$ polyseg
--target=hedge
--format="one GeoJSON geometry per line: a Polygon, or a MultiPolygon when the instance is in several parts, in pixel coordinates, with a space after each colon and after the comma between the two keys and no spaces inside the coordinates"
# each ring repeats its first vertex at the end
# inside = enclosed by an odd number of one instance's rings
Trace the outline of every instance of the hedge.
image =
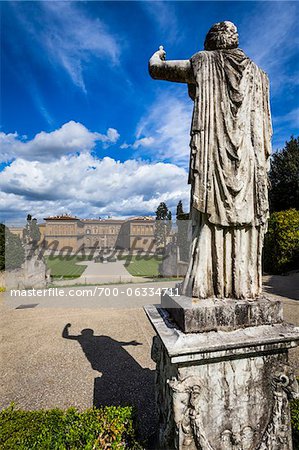
{"type": "Polygon", "coordinates": [[[264,270],[269,273],[274,274],[278,274],[299,268],[299,211],[295,209],[290,209],[285,211],[275,212],[271,214],[268,225],[268,231],[265,237],[264,254],[264,270]]]}
{"type": "Polygon", "coordinates": [[[143,449],[136,440],[133,425],[133,415],[131,407],[108,407],[87,409],[83,412],[79,412],[74,408],[63,410],[58,409],[31,411],[18,410],[12,405],[0,412],[0,449],[5,450],[89,450],[124,449],[139,450],[143,449]]]}
{"type": "Polygon", "coordinates": [[[298,399],[291,401],[291,421],[293,436],[293,446],[294,450],[298,450],[299,448],[299,401],[298,399]]]}
{"type": "Polygon", "coordinates": [[[24,261],[25,257],[25,252],[21,240],[18,236],[13,234],[5,225],[0,223],[0,270],[9,269],[15,269],[21,267],[24,261]]]}
{"type": "MultiPolygon", "coordinates": [[[[65,411],[59,409],[30,411],[17,410],[13,405],[0,412],[0,449],[5,450],[83,450],[103,450],[114,449],[143,450],[135,438],[131,407],[105,407],[98,409],[92,408],[80,413],[74,408],[70,408],[65,411]]],[[[299,400],[292,400],[291,405],[291,419],[294,450],[299,450],[299,400]]]]}

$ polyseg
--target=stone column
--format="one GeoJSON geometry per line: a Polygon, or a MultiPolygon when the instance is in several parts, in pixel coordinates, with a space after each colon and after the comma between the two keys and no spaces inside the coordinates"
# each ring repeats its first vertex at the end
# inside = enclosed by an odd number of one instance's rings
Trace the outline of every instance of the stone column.
{"type": "Polygon", "coordinates": [[[298,396],[298,386],[291,368],[288,363],[288,349],[296,346],[299,341],[299,329],[282,321],[282,307],[280,302],[263,299],[259,301],[240,301],[230,300],[223,302],[215,300],[201,301],[188,310],[187,302],[193,300],[178,296],[179,302],[167,294],[162,297],[162,308],[150,305],[145,308],[146,313],[157,334],[153,340],[152,357],[156,364],[156,398],[159,417],[159,448],[173,450],[292,450],[289,404],[290,399],[298,396]],[[177,304],[185,301],[184,308],[177,304]],[[200,325],[204,331],[199,330],[200,325]]]}

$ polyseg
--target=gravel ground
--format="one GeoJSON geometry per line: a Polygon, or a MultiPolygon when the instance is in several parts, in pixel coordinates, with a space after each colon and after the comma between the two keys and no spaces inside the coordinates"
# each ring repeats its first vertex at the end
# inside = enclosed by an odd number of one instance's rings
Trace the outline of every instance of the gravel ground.
{"type": "MultiPolygon", "coordinates": [[[[24,303],[23,299],[6,305],[2,301],[0,305],[1,323],[1,363],[0,408],[7,407],[13,400],[20,408],[31,409],[75,406],[80,409],[101,404],[133,404],[137,407],[141,434],[144,438],[148,438],[156,429],[156,418],[154,414],[154,364],[149,356],[153,331],[140,305],[131,309],[79,307],[81,300],[74,307],[38,307],[31,309],[14,309],[17,303],[24,303]],[[65,326],[70,323],[70,327],[65,326]]],[[[283,300],[285,320],[299,325],[298,289],[299,273],[288,277],[265,277],[265,290],[274,297],[283,300]]],[[[290,359],[299,376],[299,353],[297,349],[290,351],[290,359]]]]}
{"type": "Polygon", "coordinates": [[[1,364],[0,407],[6,407],[13,401],[21,408],[32,409],[75,406],[81,409],[100,404],[132,404],[137,406],[142,435],[147,438],[155,429],[154,404],[154,365],[150,357],[150,350],[153,331],[142,310],[131,310],[127,313],[123,310],[55,309],[39,309],[11,310],[1,307],[1,359],[5,364],[1,364]],[[68,334],[65,326],[71,322],[68,334]]]}

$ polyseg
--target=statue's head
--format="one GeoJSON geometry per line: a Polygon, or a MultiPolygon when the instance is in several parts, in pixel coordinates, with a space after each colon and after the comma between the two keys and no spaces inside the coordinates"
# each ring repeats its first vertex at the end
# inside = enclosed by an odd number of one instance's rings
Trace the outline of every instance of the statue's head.
{"type": "Polygon", "coordinates": [[[205,50],[211,50],[230,49],[237,48],[239,43],[238,39],[238,35],[237,28],[232,22],[228,21],[223,21],[225,22],[220,22],[213,25],[207,34],[205,40],[204,46],[205,50]]]}
{"type": "Polygon", "coordinates": [[[81,335],[85,337],[86,338],[92,337],[94,333],[93,329],[85,328],[87,329],[83,329],[81,332],[81,335]]]}

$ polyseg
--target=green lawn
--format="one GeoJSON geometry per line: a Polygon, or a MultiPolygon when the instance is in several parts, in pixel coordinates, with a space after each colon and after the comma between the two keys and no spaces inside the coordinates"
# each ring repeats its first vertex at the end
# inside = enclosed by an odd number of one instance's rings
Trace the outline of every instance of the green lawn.
{"type": "Polygon", "coordinates": [[[69,279],[77,278],[81,276],[87,266],[87,265],[83,264],[81,265],[77,265],[78,262],[83,262],[84,258],[76,256],[67,257],[55,256],[46,258],[47,267],[51,270],[51,274],[53,278],[61,278],[61,277],[69,279]]]}
{"type": "MultiPolygon", "coordinates": [[[[83,262],[87,257],[84,258],[76,256],[67,257],[57,256],[46,258],[48,268],[51,269],[51,274],[54,279],[60,278],[73,279],[80,277],[86,268],[86,264],[78,265],[77,262],[83,262]]],[[[128,255],[129,256],[119,256],[119,259],[126,260],[126,268],[130,274],[134,276],[151,277],[157,277],[159,274],[158,267],[162,260],[162,256],[140,256],[136,255],[132,256],[128,255]]]]}
{"type": "Polygon", "coordinates": [[[120,256],[119,259],[126,260],[125,266],[128,271],[132,276],[155,277],[159,276],[158,267],[162,260],[162,256],[147,256],[129,255],[127,256],[120,256]]]}

